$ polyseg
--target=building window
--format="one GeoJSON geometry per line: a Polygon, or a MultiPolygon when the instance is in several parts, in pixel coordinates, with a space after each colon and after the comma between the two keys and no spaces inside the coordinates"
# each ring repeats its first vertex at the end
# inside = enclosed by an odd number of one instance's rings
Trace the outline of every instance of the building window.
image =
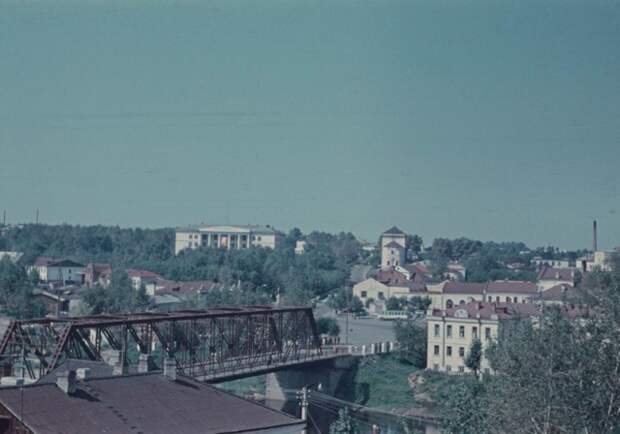
{"type": "Polygon", "coordinates": [[[459,305],[464,305],[465,304],[465,300],[460,300],[459,303],[459,305]]]}
{"type": "Polygon", "coordinates": [[[460,326],[459,329],[459,336],[460,338],[464,338],[465,336],[465,326],[460,326]]]}
{"type": "Polygon", "coordinates": [[[382,300],[384,299],[384,293],[382,292],[378,292],[378,298],[382,300]]]}
{"type": "Polygon", "coordinates": [[[511,298],[510,297],[506,297],[506,301],[507,303],[511,303],[511,298]]]}
{"type": "Polygon", "coordinates": [[[488,368],[484,368],[484,373],[487,375],[491,374],[490,373],[490,369],[488,368]]]}
{"type": "Polygon", "coordinates": [[[462,359],[465,355],[465,348],[463,347],[459,347],[459,355],[462,359]]]}
{"type": "Polygon", "coordinates": [[[435,345],[434,348],[434,355],[437,356],[440,354],[440,347],[437,345],[435,345]]]}
{"type": "Polygon", "coordinates": [[[447,372],[451,372],[452,368],[451,365],[446,365],[446,370],[447,372]]]}
{"type": "Polygon", "coordinates": [[[366,298],[367,296],[367,291],[361,291],[361,298],[366,298]]]}
{"type": "Polygon", "coordinates": [[[437,323],[435,326],[434,324],[434,335],[435,337],[439,337],[440,335],[440,327],[437,323]]]}
{"type": "Polygon", "coordinates": [[[439,370],[439,365],[437,364],[435,364],[434,363],[433,368],[435,371],[439,370]]]}
{"type": "Polygon", "coordinates": [[[446,349],[446,355],[448,356],[452,356],[452,348],[451,346],[447,346],[446,349]]]}
{"type": "Polygon", "coordinates": [[[464,373],[465,369],[464,368],[466,367],[462,366],[459,366],[459,371],[460,373],[464,373]]]}
{"type": "Polygon", "coordinates": [[[476,326],[473,326],[472,329],[472,338],[476,339],[478,336],[478,330],[476,326]]]}
{"type": "Polygon", "coordinates": [[[491,328],[487,327],[485,329],[485,338],[486,340],[490,340],[491,336],[491,328]]]}
{"type": "Polygon", "coordinates": [[[448,337],[452,337],[452,325],[448,325],[446,329],[446,336],[448,337]]]}
{"type": "Polygon", "coordinates": [[[500,302],[500,298],[498,295],[496,298],[496,302],[500,302]]]}

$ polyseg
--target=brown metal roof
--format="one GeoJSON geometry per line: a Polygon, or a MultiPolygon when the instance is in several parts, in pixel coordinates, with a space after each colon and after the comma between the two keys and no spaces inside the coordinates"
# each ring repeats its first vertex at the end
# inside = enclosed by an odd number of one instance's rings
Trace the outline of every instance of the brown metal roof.
{"type": "MultiPolygon", "coordinates": [[[[37,384],[23,388],[23,421],[33,432],[43,434],[71,433],[90,434],[135,434],[139,433],[160,434],[202,434],[247,433],[262,429],[296,425],[302,428],[305,422],[257,403],[243,399],[209,385],[199,383],[187,378],[178,378],[174,382],[157,373],[93,379],[78,382],[76,393],[68,395],[54,384],[37,384]]],[[[20,418],[20,389],[16,387],[0,389],[0,403],[16,416],[20,418]]]]}

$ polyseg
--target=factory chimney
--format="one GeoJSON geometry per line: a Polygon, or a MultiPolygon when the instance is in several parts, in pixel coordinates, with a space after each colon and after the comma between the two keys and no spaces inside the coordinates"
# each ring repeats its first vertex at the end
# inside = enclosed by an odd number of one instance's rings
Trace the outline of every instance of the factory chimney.
{"type": "Polygon", "coordinates": [[[595,219],[593,222],[593,250],[595,253],[598,249],[597,242],[597,222],[595,219]]]}

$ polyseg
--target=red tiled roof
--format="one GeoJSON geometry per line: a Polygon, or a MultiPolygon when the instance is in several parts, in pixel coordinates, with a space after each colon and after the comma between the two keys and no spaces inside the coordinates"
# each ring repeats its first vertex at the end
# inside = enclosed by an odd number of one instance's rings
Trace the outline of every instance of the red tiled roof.
{"type": "Polygon", "coordinates": [[[402,273],[392,268],[384,270],[381,270],[376,274],[375,279],[380,282],[389,285],[398,284],[402,284],[408,281],[407,277],[402,273]]]}
{"type": "Polygon", "coordinates": [[[517,293],[532,294],[538,291],[537,287],[534,283],[522,281],[494,281],[492,282],[483,283],[461,282],[445,282],[443,289],[443,293],[454,294],[473,294],[494,293],[517,293]]]}
{"type": "Polygon", "coordinates": [[[486,288],[487,284],[485,283],[456,282],[447,282],[444,284],[443,291],[444,293],[455,294],[482,294],[486,288]]]}
{"type": "Polygon", "coordinates": [[[152,278],[163,278],[160,274],[153,272],[145,270],[141,270],[127,269],[126,271],[129,277],[152,278]]]}
{"type": "Polygon", "coordinates": [[[464,311],[467,312],[467,318],[471,318],[490,319],[495,315],[498,319],[523,318],[533,316],[540,314],[540,309],[537,305],[529,303],[499,303],[477,302],[472,302],[456,306],[444,310],[440,309],[433,309],[433,316],[442,316],[444,312],[446,317],[459,317],[460,312],[464,311]]]}
{"type": "Polygon", "coordinates": [[[538,291],[537,285],[531,282],[523,281],[496,281],[487,283],[487,292],[498,293],[517,293],[530,294],[537,293],[538,291]]]}
{"type": "Polygon", "coordinates": [[[575,270],[570,268],[555,268],[547,266],[543,266],[539,273],[538,278],[540,280],[555,280],[570,281],[574,281],[575,275],[575,270]]]}

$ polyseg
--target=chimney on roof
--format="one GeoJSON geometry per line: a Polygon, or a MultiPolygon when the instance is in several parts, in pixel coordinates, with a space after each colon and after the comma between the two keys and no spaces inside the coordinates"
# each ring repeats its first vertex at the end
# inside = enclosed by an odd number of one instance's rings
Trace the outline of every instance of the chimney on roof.
{"type": "Polygon", "coordinates": [[[80,368],[76,369],[76,376],[78,380],[86,380],[90,378],[91,377],[90,368],[80,368]]]}
{"type": "Polygon", "coordinates": [[[64,392],[69,395],[74,394],[76,389],[76,372],[73,370],[69,371],[66,371],[58,374],[56,383],[59,388],[64,392]]]}
{"type": "Polygon", "coordinates": [[[176,380],[176,373],[177,375],[176,366],[176,362],[175,358],[171,357],[166,357],[164,361],[164,368],[163,373],[165,377],[173,381],[176,380]]]}
{"type": "Polygon", "coordinates": [[[595,219],[593,222],[593,250],[595,253],[598,249],[597,242],[597,222],[595,219]]]}

